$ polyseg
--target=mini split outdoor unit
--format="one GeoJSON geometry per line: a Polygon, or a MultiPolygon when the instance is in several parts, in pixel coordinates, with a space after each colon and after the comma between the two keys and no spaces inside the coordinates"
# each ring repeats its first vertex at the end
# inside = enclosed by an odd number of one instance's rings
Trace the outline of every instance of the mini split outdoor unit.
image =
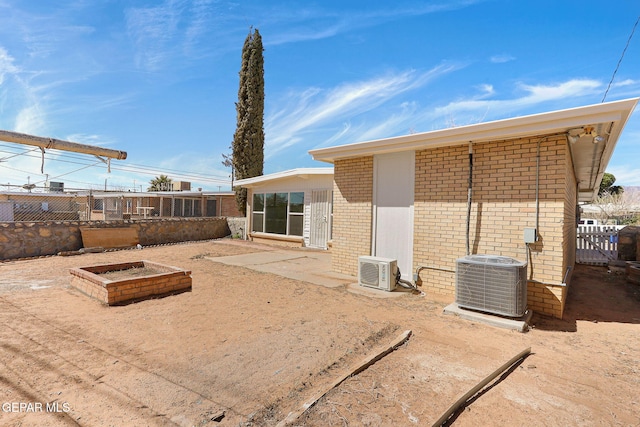
{"type": "Polygon", "coordinates": [[[492,255],[470,255],[456,260],[456,303],[459,307],[501,315],[508,317],[520,317],[525,314],[527,307],[527,263],[507,257],[492,255]]]}
{"type": "Polygon", "coordinates": [[[379,257],[365,256],[358,257],[358,279],[359,285],[388,291],[394,291],[396,284],[397,264],[397,260],[379,257]]]}

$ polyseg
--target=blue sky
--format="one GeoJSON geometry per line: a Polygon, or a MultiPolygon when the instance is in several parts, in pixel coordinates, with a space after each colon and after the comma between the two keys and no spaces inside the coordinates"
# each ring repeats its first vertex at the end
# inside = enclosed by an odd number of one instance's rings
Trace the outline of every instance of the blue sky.
{"type": "MultiPolygon", "coordinates": [[[[330,166],[310,159],[311,149],[600,103],[640,12],[637,0],[600,1],[546,0],[535,1],[493,0],[461,0],[373,2],[358,1],[172,0],[163,1],[77,0],[0,0],[0,129],[62,139],[127,151],[128,160],[111,162],[111,170],[91,156],[51,150],[46,156],[43,175],[39,149],[0,142],[0,191],[8,184],[43,183],[46,179],[64,182],[67,188],[107,188],[117,190],[145,190],[151,178],[162,173],[210,191],[228,190],[230,171],[221,165],[222,153],[228,153],[234,131],[241,48],[250,26],[258,28],[263,38],[265,66],[265,174],[300,167],[330,166]]],[[[622,185],[640,185],[640,112],[633,113],[608,167],[622,185]]],[[[605,100],[610,101],[640,96],[640,32],[637,28],[605,100]]]]}

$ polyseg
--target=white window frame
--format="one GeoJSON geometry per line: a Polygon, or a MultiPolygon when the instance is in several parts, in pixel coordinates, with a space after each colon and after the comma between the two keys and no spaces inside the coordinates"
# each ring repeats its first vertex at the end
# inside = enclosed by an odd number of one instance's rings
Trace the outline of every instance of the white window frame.
{"type": "Polygon", "coordinates": [[[263,199],[263,210],[259,211],[255,210],[255,204],[252,198],[252,209],[251,213],[252,223],[251,231],[255,233],[261,233],[270,234],[278,236],[282,236],[303,237],[304,233],[304,205],[305,191],[268,191],[266,192],[256,192],[252,194],[252,197],[261,195],[263,199]],[[275,233],[266,231],[267,209],[267,196],[273,194],[283,194],[287,194],[286,223],[286,227],[285,234],[275,233]],[[301,234],[290,234],[290,219],[295,216],[299,216],[303,218],[301,234]],[[302,212],[291,212],[291,194],[302,194],[302,212]],[[256,231],[255,228],[254,214],[262,214],[262,231],[256,231]]]}

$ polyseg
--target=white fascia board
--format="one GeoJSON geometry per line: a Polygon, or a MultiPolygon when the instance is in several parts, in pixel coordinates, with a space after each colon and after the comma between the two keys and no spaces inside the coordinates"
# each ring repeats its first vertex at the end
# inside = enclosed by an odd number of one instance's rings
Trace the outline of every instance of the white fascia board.
{"type": "Polygon", "coordinates": [[[234,182],[234,186],[248,188],[250,188],[260,184],[293,177],[297,177],[302,179],[306,179],[311,176],[318,175],[333,175],[333,168],[329,167],[325,167],[321,168],[298,168],[285,171],[238,180],[234,182]]]}
{"type": "Polygon", "coordinates": [[[234,192],[222,193],[207,193],[201,192],[179,191],[150,191],[146,192],[96,192],[91,194],[93,198],[98,198],[96,199],[104,198],[123,197],[127,198],[146,197],[156,198],[163,197],[169,197],[173,196],[180,197],[197,197],[209,195],[228,194],[235,194],[234,192]]]}
{"type": "Polygon", "coordinates": [[[469,142],[479,142],[493,140],[504,140],[541,135],[546,135],[593,123],[606,122],[625,122],[638,101],[638,98],[626,100],[518,117],[415,134],[324,148],[308,151],[315,160],[333,163],[336,159],[366,156],[397,151],[415,150],[457,145],[469,142]]]}

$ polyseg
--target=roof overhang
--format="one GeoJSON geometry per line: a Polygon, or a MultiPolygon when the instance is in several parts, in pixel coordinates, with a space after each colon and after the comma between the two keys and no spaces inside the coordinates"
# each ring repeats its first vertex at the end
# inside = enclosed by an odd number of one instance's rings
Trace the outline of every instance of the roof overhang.
{"type": "MultiPolygon", "coordinates": [[[[228,196],[235,195],[235,192],[231,191],[217,192],[204,192],[182,191],[148,191],[146,192],[92,192],[91,196],[98,199],[120,197],[132,198],[137,197],[147,197],[156,198],[165,197],[190,198],[221,196],[228,196]]],[[[88,191],[83,195],[90,195],[88,191]]]]}
{"type": "Polygon", "coordinates": [[[322,176],[333,175],[334,172],[332,167],[325,167],[323,168],[300,168],[249,178],[238,180],[234,182],[234,186],[247,188],[251,188],[268,182],[273,182],[281,180],[295,178],[304,179],[308,179],[315,176],[322,176]]]}
{"type": "Polygon", "coordinates": [[[409,151],[443,147],[479,142],[502,141],[531,137],[563,134],[571,137],[576,142],[568,142],[574,164],[574,170],[578,185],[579,201],[591,201],[597,194],[601,180],[619,137],[639,98],[623,100],[537,114],[402,136],[311,150],[310,154],[316,160],[333,163],[337,160],[402,151],[409,151]],[[594,137],[586,132],[592,129],[599,136],[598,143],[593,143],[594,137]]]}

